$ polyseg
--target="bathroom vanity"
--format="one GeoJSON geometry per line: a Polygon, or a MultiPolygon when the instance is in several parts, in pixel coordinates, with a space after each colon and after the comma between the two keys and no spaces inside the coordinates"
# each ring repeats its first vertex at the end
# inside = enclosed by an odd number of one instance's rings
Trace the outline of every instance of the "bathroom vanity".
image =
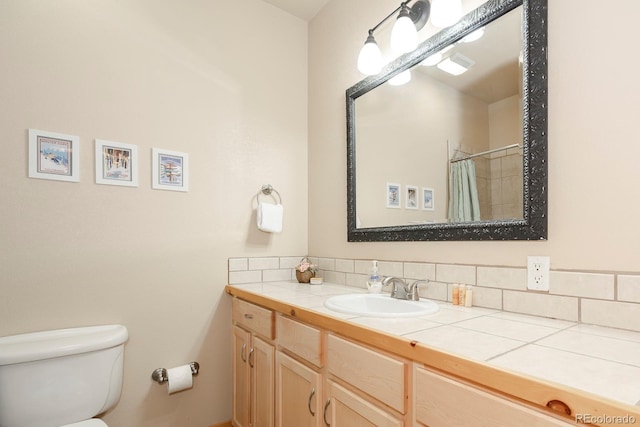
{"type": "MultiPolygon", "coordinates": [[[[509,426],[569,426],[581,422],[594,425],[640,424],[640,407],[576,388],[574,384],[553,382],[492,364],[473,357],[417,339],[411,339],[411,334],[394,333],[393,328],[440,319],[454,312],[450,307],[430,316],[410,319],[370,319],[370,324],[326,308],[322,304],[328,295],[363,291],[355,288],[329,284],[313,286],[287,282],[227,285],[226,292],[233,297],[234,367],[234,398],[233,423],[234,427],[261,426],[295,427],[308,426],[427,426],[431,427],[492,425],[509,426]]],[[[462,308],[467,313],[484,313],[482,308],[462,308]]],[[[640,377],[636,381],[640,394],[640,377]]]]}

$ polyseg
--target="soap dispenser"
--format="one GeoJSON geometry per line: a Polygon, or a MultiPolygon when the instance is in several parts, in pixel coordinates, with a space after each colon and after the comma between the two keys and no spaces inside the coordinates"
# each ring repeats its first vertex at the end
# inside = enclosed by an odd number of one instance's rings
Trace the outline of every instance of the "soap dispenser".
{"type": "Polygon", "coordinates": [[[379,275],[378,274],[378,270],[377,261],[373,259],[372,266],[370,276],[367,282],[367,288],[370,293],[381,293],[382,287],[382,283],[379,275]]]}

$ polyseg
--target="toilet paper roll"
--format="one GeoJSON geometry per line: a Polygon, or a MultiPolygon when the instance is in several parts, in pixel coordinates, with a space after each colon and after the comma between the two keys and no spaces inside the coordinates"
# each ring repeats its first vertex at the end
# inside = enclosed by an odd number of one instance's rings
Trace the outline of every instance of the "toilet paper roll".
{"type": "Polygon", "coordinates": [[[191,369],[190,365],[183,365],[178,367],[167,369],[168,387],[168,393],[170,394],[187,389],[191,388],[193,384],[193,378],[191,369]]]}

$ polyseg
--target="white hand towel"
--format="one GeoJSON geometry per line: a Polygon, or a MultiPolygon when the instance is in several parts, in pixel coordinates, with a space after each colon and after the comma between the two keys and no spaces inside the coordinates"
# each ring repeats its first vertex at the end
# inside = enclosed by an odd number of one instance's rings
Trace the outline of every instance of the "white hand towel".
{"type": "Polygon", "coordinates": [[[259,229],[265,232],[275,233],[279,233],[282,231],[283,219],[283,206],[279,204],[275,205],[266,203],[259,202],[257,210],[257,225],[259,229]]]}

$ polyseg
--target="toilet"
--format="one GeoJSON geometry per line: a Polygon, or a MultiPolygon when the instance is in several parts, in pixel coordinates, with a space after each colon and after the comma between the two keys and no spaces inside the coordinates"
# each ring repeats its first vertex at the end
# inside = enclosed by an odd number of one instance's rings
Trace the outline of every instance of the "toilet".
{"type": "Polygon", "coordinates": [[[120,396],[123,377],[124,344],[128,338],[128,331],[123,325],[104,325],[47,331],[0,337],[0,427],[107,427],[106,423],[94,417],[105,412],[116,404],[120,396]]]}

